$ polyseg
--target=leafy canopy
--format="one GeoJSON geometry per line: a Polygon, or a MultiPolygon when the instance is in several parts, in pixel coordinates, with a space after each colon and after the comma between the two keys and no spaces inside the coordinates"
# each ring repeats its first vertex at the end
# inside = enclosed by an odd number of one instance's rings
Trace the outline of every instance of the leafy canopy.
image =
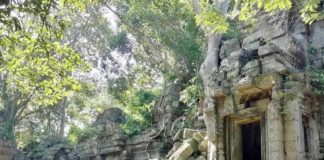
{"type": "Polygon", "coordinates": [[[75,12],[75,10],[82,9],[83,3],[89,3],[86,1],[62,0],[58,1],[54,0],[47,0],[39,1],[35,0],[27,1],[10,1],[1,1],[0,6],[0,72],[1,102],[4,110],[0,111],[5,113],[4,122],[0,124],[0,134],[2,138],[7,138],[14,139],[15,127],[21,120],[29,115],[38,111],[43,107],[51,106],[58,102],[71,91],[77,91],[81,89],[78,81],[71,74],[77,70],[85,70],[89,67],[76,52],[67,44],[63,44],[64,30],[69,25],[67,21],[62,19],[63,14],[69,12],[75,12]]]}
{"type": "Polygon", "coordinates": [[[193,75],[189,75],[195,70],[202,60],[202,45],[203,35],[196,25],[193,11],[190,4],[186,1],[180,0],[132,0],[128,1],[109,2],[111,3],[109,4],[115,6],[117,14],[119,17],[123,26],[130,34],[134,36],[140,49],[135,53],[138,61],[142,59],[144,60],[146,64],[158,69],[167,77],[170,75],[169,77],[176,77],[180,79],[188,79],[193,75]]]}
{"type": "Polygon", "coordinates": [[[299,12],[302,19],[305,23],[310,24],[316,21],[324,19],[324,11],[320,9],[321,7],[321,0],[299,0],[295,1],[289,0],[235,0],[231,10],[227,14],[223,16],[219,13],[219,9],[215,7],[217,4],[210,3],[209,1],[203,0],[199,2],[200,4],[201,11],[196,17],[198,24],[204,27],[207,32],[212,33],[225,33],[229,25],[226,19],[229,17],[234,18],[238,17],[238,19],[244,22],[251,21],[255,21],[254,17],[255,17],[257,13],[264,12],[271,14],[273,14],[279,11],[288,10],[292,8],[294,3],[297,7],[299,12]]]}

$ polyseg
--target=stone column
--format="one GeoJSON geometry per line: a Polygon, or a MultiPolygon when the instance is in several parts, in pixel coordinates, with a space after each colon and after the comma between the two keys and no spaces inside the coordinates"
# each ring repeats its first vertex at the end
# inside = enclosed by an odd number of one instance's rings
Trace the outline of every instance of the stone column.
{"type": "Polygon", "coordinates": [[[320,113],[319,118],[320,116],[320,127],[319,125],[320,129],[320,159],[323,159],[324,157],[324,106],[323,108],[324,104],[324,97],[320,96],[318,99],[319,103],[320,113]]]}
{"type": "Polygon", "coordinates": [[[217,154],[216,156],[217,148],[216,143],[214,143],[210,141],[208,141],[208,150],[207,154],[208,152],[207,159],[210,160],[216,160],[217,154]]]}
{"type": "Polygon", "coordinates": [[[224,118],[223,116],[219,116],[217,126],[217,154],[218,160],[225,160],[225,151],[224,142],[225,138],[224,135],[225,135],[223,126],[224,124],[224,118]]]}
{"type": "Polygon", "coordinates": [[[206,126],[207,132],[208,142],[209,140],[208,147],[208,159],[213,160],[217,159],[216,158],[216,147],[217,149],[216,140],[216,122],[217,124],[216,116],[215,105],[214,107],[213,99],[209,97],[208,96],[205,100],[204,105],[204,113],[203,115],[206,126]]]}
{"type": "MultiPolygon", "coordinates": [[[[320,154],[320,139],[319,135],[320,131],[319,126],[319,114],[317,113],[313,113],[309,120],[310,134],[310,143],[311,157],[316,160],[321,159],[320,154]]],[[[312,107],[314,107],[313,105],[312,107]]]]}
{"type": "Polygon", "coordinates": [[[285,160],[284,155],[283,130],[282,117],[280,111],[280,102],[279,91],[281,88],[281,80],[277,80],[274,85],[272,89],[272,93],[271,97],[272,99],[268,106],[268,109],[266,113],[266,123],[265,121],[266,127],[266,159],[269,160],[285,160]]]}
{"type": "Polygon", "coordinates": [[[301,109],[302,99],[299,97],[303,97],[302,92],[302,90],[297,89],[296,86],[301,84],[297,82],[286,82],[286,89],[287,87],[285,94],[294,94],[293,98],[288,99],[287,97],[285,100],[285,106],[284,111],[285,109],[284,124],[285,122],[284,131],[285,135],[284,136],[285,140],[285,144],[286,160],[303,160],[303,147],[304,145],[302,140],[303,138],[303,134],[301,109]]]}

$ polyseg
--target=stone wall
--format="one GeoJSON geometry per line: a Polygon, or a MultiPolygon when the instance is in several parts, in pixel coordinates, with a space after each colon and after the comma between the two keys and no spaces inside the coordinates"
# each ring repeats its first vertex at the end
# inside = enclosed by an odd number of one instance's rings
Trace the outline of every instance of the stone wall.
{"type": "Polygon", "coordinates": [[[324,21],[317,22],[308,27],[297,18],[291,19],[290,14],[283,12],[276,14],[281,15],[280,20],[265,14],[261,14],[256,18],[260,20],[255,28],[242,27],[241,30],[250,29],[249,33],[243,33],[242,37],[224,41],[219,52],[219,71],[215,70],[214,86],[207,86],[211,96],[216,103],[215,109],[204,109],[205,123],[207,127],[207,136],[209,141],[208,152],[208,159],[219,160],[243,160],[248,159],[249,153],[260,154],[258,159],[269,160],[323,159],[323,109],[323,97],[319,97],[312,92],[312,87],[305,73],[307,63],[317,68],[323,68],[324,30],[324,21]],[[253,134],[258,140],[258,151],[246,151],[245,145],[252,146],[247,137],[253,134]],[[313,54],[309,56],[309,63],[304,55],[309,55],[309,46],[313,47],[313,54]],[[256,129],[251,129],[249,134],[245,133],[243,128],[252,128],[257,125],[256,129]]]}
{"type": "MultiPolygon", "coordinates": [[[[126,137],[123,133],[119,125],[124,122],[125,118],[123,112],[118,108],[110,108],[99,115],[93,125],[96,127],[96,136],[86,141],[77,144],[75,148],[70,148],[60,144],[52,146],[46,148],[46,152],[40,157],[24,156],[17,156],[21,160],[67,160],[150,160],[156,160],[161,159],[166,156],[171,148],[173,143],[180,140],[175,134],[179,132],[175,127],[176,123],[181,123],[183,119],[182,115],[186,106],[179,101],[181,88],[181,84],[172,84],[164,91],[159,100],[152,109],[153,124],[151,127],[131,137],[126,137]]],[[[198,121],[196,124],[201,127],[198,121]]]]}

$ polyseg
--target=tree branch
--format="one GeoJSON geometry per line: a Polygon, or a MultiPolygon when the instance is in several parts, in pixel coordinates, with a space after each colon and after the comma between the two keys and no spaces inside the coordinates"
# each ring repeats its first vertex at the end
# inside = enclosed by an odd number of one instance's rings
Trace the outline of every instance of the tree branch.
{"type": "Polygon", "coordinates": [[[16,120],[22,115],[23,111],[27,108],[28,104],[35,93],[37,89],[35,88],[31,94],[23,101],[18,104],[17,105],[17,110],[18,114],[16,114],[15,119],[16,120]]]}

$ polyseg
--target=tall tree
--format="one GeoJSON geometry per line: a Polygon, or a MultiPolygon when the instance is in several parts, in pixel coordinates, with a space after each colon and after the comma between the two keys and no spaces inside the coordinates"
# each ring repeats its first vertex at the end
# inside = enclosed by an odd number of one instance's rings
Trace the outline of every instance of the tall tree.
{"type": "Polygon", "coordinates": [[[78,81],[71,76],[72,72],[78,69],[82,70],[87,68],[80,56],[67,45],[60,43],[63,35],[63,31],[67,25],[65,21],[59,18],[62,11],[68,8],[65,6],[70,6],[72,10],[79,9],[75,6],[81,5],[81,2],[67,1],[56,1],[52,0],[44,1],[10,1],[1,4],[0,21],[1,28],[0,31],[1,35],[0,40],[0,74],[1,100],[3,108],[1,112],[5,113],[4,121],[0,124],[0,132],[1,138],[11,139],[14,140],[14,136],[15,126],[24,118],[33,113],[43,109],[43,107],[52,105],[60,100],[70,91],[80,89],[78,81]]]}
{"type": "Polygon", "coordinates": [[[193,76],[196,71],[198,64],[200,64],[202,55],[202,43],[203,35],[197,27],[195,21],[193,11],[190,6],[186,1],[177,0],[173,0],[157,1],[159,0],[150,1],[146,0],[116,1],[110,0],[108,4],[108,8],[119,17],[122,24],[130,34],[134,36],[142,50],[137,56],[141,58],[148,59],[147,63],[150,62],[152,67],[158,68],[163,72],[165,76],[172,79],[176,78],[188,81],[193,76]]]}

